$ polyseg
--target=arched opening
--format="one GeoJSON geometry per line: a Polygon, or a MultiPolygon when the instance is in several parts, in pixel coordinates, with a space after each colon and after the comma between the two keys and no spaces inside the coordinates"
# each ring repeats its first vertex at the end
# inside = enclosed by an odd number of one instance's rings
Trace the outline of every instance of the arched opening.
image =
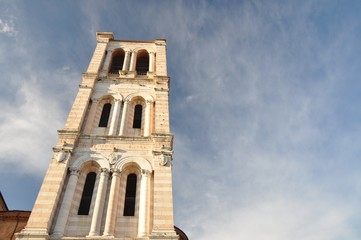
{"type": "Polygon", "coordinates": [[[127,178],[126,189],[125,198],[123,215],[126,216],[134,216],[135,214],[136,193],[137,179],[137,175],[135,174],[129,174],[127,178]]]}
{"type": "Polygon", "coordinates": [[[125,56],[125,53],[123,49],[118,49],[113,53],[112,57],[111,66],[109,72],[109,73],[114,74],[118,74],[120,70],[122,70],[123,65],[125,56]]]}
{"type": "Polygon", "coordinates": [[[111,108],[112,105],[109,103],[105,103],[103,107],[99,123],[98,127],[107,127],[110,114],[111,108]]]}
{"type": "Polygon", "coordinates": [[[88,215],[89,213],[92,197],[95,183],[96,177],[96,173],[94,172],[89,172],[87,175],[85,182],[81,199],[78,211],[78,215],[88,215]]]}
{"type": "Polygon", "coordinates": [[[134,109],[133,127],[134,128],[141,128],[142,120],[142,113],[143,109],[142,105],[138,104],[137,104],[134,109]]]}
{"type": "Polygon", "coordinates": [[[149,70],[149,53],[145,50],[140,50],[142,51],[138,51],[137,55],[136,64],[136,71],[138,75],[146,75],[149,70]]]}

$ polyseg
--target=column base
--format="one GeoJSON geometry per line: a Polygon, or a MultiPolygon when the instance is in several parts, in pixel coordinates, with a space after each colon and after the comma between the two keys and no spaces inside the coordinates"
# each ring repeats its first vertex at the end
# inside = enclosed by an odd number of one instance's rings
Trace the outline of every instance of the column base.
{"type": "Polygon", "coordinates": [[[33,239],[40,240],[49,240],[50,238],[46,228],[25,228],[20,232],[15,234],[16,238],[14,239],[21,240],[33,239]]]}
{"type": "Polygon", "coordinates": [[[50,239],[53,240],[61,239],[63,236],[63,234],[61,233],[53,232],[55,233],[51,234],[50,239]]]}
{"type": "Polygon", "coordinates": [[[102,237],[102,236],[94,234],[90,234],[86,236],[86,239],[98,239],[102,237]]]}

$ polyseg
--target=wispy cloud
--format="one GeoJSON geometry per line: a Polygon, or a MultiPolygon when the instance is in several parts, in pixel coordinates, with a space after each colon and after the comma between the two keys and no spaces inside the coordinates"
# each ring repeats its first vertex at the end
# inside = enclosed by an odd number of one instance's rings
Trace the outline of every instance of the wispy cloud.
{"type": "Polygon", "coordinates": [[[14,20],[12,19],[1,19],[0,17],[0,33],[2,33],[8,36],[16,36],[18,32],[15,27],[14,20]]]}
{"type": "MultiPolygon", "coordinates": [[[[68,42],[69,35],[67,28],[58,28],[56,37],[46,33],[40,44],[37,37],[26,35],[35,51],[29,53],[29,41],[11,46],[17,56],[11,55],[13,61],[21,59],[21,66],[14,67],[5,55],[7,47],[2,43],[0,62],[10,68],[3,74],[8,81],[0,82],[4,93],[0,97],[4,112],[0,118],[1,146],[0,159],[3,171],[11,171],[11,166],[17,166],[24,171],[40,173],[47,167],[56,135],[55,130],[62,127],[76,90],[74,82],[80,82],[79,64],[75,71],[71,60],[77,57],[87,63],[93,49],[81,50],[94,45],[94,31],[114,31],[118,39],[143,39],[166,38],[168,42],[168,68],[171,78],[170,106],[172,130],[175,134],[174,185],[176,223],[193,239],[268,239],[285,240],[292,239],[355,240],[360,238],[360,228],[361,164],[358,160],[361,153],[359,120],[361,116],[359,109],[359,71],[361,51],[359,44],[359,15],[354,13],[344,17],[337,1],[304,1],[300,3],[236,1],[226,4],[215,1],[176,1],[132,2],[101,4],[95,1],[86,1],[78,18],[80,28],[71,34],[78,36],[68,42]],[[65,52],[75,52],[73,57],[66,56],[65,52]],[[63,68],[64,62],[71,65],[63,68]]],[[[20,31],[11,21],[1,19],[0,32],[20,31]]],[[[53,23],[62,23],[61,15],[53,23]]],[[[74,22],[70,14],[67,22],[74,22]]]]}
{"type": "Polygon", "coordinates": [[[68,98],[71,93],[66,87],[66,81],[73,74],[65,67],[52,74],[43,69],[44,71],[40,73],[36,71],[27,73],[26,81],[21,80],[22,77],[16,74],[12,78],[13,99],[9,99],[5,98],[0,101],[3,106],[3,112],[0,118],[0,133],[2,137],[0,140],[1,149],[0,147],[0,163],[2,166],[0,172],[11,172],[15,170],[19,172],[26,172],[32,168],[32,174],[37,175],[42,174],[46,168],[52,155],[51,150],[56,142],[56,129],[61,129],[65,123],[66,109],[61,104],[72,102],[68,98]],[[47,88],[43,81],[47,79],[52,79],[53,83],[53,87],[57,86],[58,88],[47,88]]]}

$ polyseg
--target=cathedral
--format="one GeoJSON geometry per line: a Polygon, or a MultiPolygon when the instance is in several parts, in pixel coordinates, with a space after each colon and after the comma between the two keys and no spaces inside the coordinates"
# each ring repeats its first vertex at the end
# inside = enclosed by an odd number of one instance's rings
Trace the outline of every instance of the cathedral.
{"type": "Polygon", "coordinates": [[[167,73],[166,42],[163,38],[152,41],[116,40],[112,32],[97,32],[96,37],[96,47],[87,69],[82,75],[82,80],[75,100],[63,129],[58,130],[58,141],[53,150],[53,156],[28,221],[25,228],[16,235],[16,239],[142,239],[187,240],[187,235],[174,225],[173,213],[172,172],[173,135],[170,131],[168,102],[170,78],[167,73]]]}

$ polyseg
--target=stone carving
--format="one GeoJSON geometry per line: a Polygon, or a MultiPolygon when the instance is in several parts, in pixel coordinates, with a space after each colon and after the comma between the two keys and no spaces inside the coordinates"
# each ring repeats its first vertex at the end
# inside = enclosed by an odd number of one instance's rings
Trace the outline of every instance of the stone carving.
{"type": "Polygon", "coordinates": [[[104,157],[109,161],[110,165],[113,165],[120,159],[121,155],[117,152],[117,148],[114,147],[112,153],[107,156],[109,157],[104,157]]]}
{"type": "Polygon", "coordinates": [[[164,166],[168,164],[172,159],[171,155],[162,154],[158,156],[159,160],[159,164],[162,166],[164,166]]]}
{"type": "Polygon", "coordinates": [[[58,153],[57,153],[55,158],[57,162],[61,162],[66,161],[70,158],[71,154],[71,149],[67,148],[67,144],[64,140],[64,142],[61,148],[59,149],[54,149],[54,151],[58,150],[58,153]]]}
{"type": "Polygon", "coordinates": [[[158,161],[160,166],[165,166],[169,164],[172,160],[172,156],[173,152],[170,148],[164,147],[164,144],[161,149],[157,150],[153,150],[153,153],[158,161]]]}
{"type": "Polygon", "coordinates": [[[61,150],[56,156],[57,163],[58,162],[62,162],[69,159],[70,155],[71,154],[67,151],[61,150]]]}

